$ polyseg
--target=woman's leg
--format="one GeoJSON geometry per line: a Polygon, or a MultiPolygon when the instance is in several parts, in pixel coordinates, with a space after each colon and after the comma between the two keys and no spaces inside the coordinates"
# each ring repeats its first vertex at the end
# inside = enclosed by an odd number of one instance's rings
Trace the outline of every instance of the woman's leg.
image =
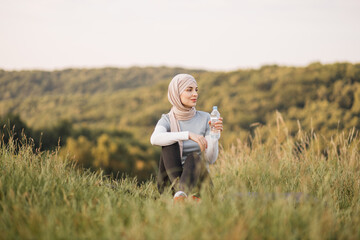
{"type": "Polygon", "coordinates": [[[170,180],[171,184],[175,182],[174,187],[176,191],[181,190],[182,190],[178,184],[180,177],[181,179],[182,171],[183,171],[181,162],[179,145],[178,143],[174,143],[174,144],[167,146],[163,146],[160,158],[159,166],[158,181],[158,188],[160,193],[162,193],[166,184],[170,180]]]}
{"type": "Polygon", "coordinates": [[[195,153],[189,155],[188,156],[185,161],[183,168],[183,172],[180,179],[180,185],[185,187],[187,191],[193,190],[195,186],[196,187],[200,188],[201,184],[206,180],[209,178],[209,174],[206,168],[206,166],[203,158],[199,154],[195,153]]]}
{"type": "Polygon", "coordinates": [[[209,175],[203,158],[196,153],[191,154],[187,157],[183,166],[182,166],[181,162],[179,144],[175,142],[174,144],[167,146],[162,147],[159,165],[158,182],[158,188],[160,193],[162,193],[166,185],[169,181],[173,184],[175,191],[183,191],[187,192],[192,190],[195,186],[200,186],[201,182],[206,181],[204,180],[209,179],[209,175]]]}

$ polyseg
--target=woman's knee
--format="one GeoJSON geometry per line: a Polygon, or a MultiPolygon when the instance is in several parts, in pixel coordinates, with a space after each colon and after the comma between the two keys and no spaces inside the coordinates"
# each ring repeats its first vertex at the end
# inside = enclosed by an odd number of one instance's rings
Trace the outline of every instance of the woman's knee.
{"type": "Polygon", "coordinates": [[[176,154],[174,153],[178,154],[176,153],[180,154],[180,150],[179,143],[177,142],[175,143],[170,145],[164,146],[162,146],[162,153],[171,153],[176,154]]]}

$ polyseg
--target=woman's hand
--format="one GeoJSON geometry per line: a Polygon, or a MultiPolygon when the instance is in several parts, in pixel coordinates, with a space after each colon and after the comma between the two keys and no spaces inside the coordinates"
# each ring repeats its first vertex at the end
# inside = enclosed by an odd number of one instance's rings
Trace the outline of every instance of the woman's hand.
{"type": "MultiPolygon", "coordinates": [[[[217,130],[223,131],[223,119],[221,116],[219,119],[214,125],[217,130]]],[[[209,125],[211,128],[211,121],[209,121],[209,125]]]]}
{"type": "Polygon", "coordinates": [[[208,144],[207,141],[204,136],[195,134],[196,133],[189,132],[189,139],[196,142],[200,147],[201,151],[204,151],[207,147],[208,144]]]}

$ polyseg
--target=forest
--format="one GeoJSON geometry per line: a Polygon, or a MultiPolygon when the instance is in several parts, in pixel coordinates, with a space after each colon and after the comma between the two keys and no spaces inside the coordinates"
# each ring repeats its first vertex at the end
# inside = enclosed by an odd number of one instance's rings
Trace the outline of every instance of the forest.
{"type": "MultiPolygon", "coordinates": [[[[126,175],[137,176],[141,181],[155,174],[160,148],[149,144],[149,139],[154,127],[163,113],[167,113],[171,107],[167,99],[167,87],[172,77],[178,73],[189,73],[195,77],[199,86],[199,95],[198,110],[210,112],[213,105],[217,105],[224,120],[225,128],[220,142],[223,148],[230,148],[239,141],[246,141],[252,137],[258,127],[267,126],[268,131],[276,131],[279,122],[285,119],[287,132],[291,136],[301,130],[314,131],[321,136],[330,137],[344,130],[360,129],[360,64],[344,63],[323,64],[316,62],[304,67],[269,65],[256,69],[242,69],[226,72],[214,72],[197,69],[190,69],[163,67],[149,67],[82,69],[68,69],[53,71],[29,70],[25,71],[12,71],[0,70],[0,119],[1,123],[0,136],[6,140],[10,132],[15,132],[20,142],[23,134],[33,139],[36,150],[59,149],[60,153],[71,158],[81,166],[95,171],[101,169],[107,174],[118,176],[126,175]]],[[[262,136],[264,142],[272,134],[264,132],[262,136]]]]}

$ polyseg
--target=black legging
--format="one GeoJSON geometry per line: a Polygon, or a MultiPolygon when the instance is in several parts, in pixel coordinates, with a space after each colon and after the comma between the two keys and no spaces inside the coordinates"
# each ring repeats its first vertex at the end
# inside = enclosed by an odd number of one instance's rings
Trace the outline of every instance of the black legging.
{"type": "Polygon", "coordinates": [[[208,172],[205,165],[204,159],[197,153],[193,153],[188,155],[183,166],[182,166],[181,162],[180,153],[178,142],[168,146],[163,146],[160,158],[159,167],[158,180],[157,178],[159,192],[161,193],[164,191],[164,187],[170,182],[173,186],[173,190],[178,191],[191,191],[195,187],[200,187],[200,184],[206,179],[210,180],[208,172]]]}

